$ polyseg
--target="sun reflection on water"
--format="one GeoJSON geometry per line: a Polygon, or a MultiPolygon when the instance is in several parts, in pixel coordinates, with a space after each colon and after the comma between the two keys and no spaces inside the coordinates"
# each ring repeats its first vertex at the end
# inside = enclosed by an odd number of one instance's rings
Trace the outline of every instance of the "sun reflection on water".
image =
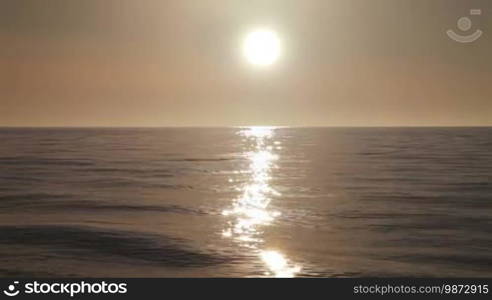
{"type": "MultiPolygon", "coordinates": [[[[240,130],[239,134],[246,138],[251,144],[254,150],[244,153],[249,162],[249,166],[247,172],[239,172],[248,174],[248,179],[245,184],[240,186],[241,194],[238,198],[233,201],[232,207],[223,211],[222,214],[230,218],[229,225],[222,233],[224,237],[233,239],[241,246],[251,249],[257,254],[268,270],[267,275],[278,277],[293,277],[300,271],[300,267],[294,266],[278,251],[261,249],[264,242],[262,227],[270,225],[281,213],[268,208],[273,196],[281,196],[270,184],[271,176],[271,171],[275,166],[275,162],[279,158],[273,151],[273,147],[267,144],[280,145],[278,141],[271,141],[274,136],[274,128],[270,127],[251,127],[240,130]]],[[[235,182],[232,178],[228,182],[235,182]]]]}
{"type": "Polygon", "coordinates": [[[269,269],[274,276],[279,277],[294,277],[302,269],[298,266],[290,266],[288,262],[284,256],[280,253],[276,251],[272,250],[266,250],[261,252],[260,256],[269,269]]]}

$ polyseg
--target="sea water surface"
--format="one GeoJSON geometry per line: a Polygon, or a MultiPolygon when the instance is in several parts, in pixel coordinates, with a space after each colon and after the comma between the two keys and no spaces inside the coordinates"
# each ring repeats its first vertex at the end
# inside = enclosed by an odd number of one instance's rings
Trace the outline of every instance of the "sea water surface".
{"type": "Polygon", "coordinates": [[[0,276],[167,277],[264,277],[455,276],[492,276],[492,128],[293,128],[245,127],[241,128],[69,129],[0,128],[0,276]]]}

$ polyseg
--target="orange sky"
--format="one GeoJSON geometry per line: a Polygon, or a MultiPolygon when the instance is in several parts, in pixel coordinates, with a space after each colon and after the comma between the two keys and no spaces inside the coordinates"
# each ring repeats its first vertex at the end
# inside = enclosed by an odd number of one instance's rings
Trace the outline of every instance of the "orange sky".
{"type": "Polygon", "coordinates": [[[344,126],[461,126],[492,125],[492,5],[491,1],[417,0],[295,0],[229,0],[111,1],[17,0],[0,1],[0,126],[214,126],[247,125],[344,126]],[[240,51],[241,40],[247,32],[263,25],[275,30],[282,40],[283,54],[277,63],[267,68],[256,68],[247,64],[240,51]],[[449,39],[444,31],[456,27],[456,19],[469,14],[469,8],[482,8],[482,16],[473,17],[473,31],[480,28],[485,34],[473,44],[460,44],[449,39]]]}

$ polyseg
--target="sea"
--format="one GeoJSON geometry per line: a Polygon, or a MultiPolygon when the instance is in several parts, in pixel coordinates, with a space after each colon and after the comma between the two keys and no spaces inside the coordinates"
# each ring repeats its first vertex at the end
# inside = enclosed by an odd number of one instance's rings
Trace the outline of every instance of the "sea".
{"type": "Polygon", "coordinates": [[[226,128],[0,128],[0,277],[353,277],[492,277],[492,128],[427,127],[409,128],[308,128],[286,127],[230,127],[226,128]]]}

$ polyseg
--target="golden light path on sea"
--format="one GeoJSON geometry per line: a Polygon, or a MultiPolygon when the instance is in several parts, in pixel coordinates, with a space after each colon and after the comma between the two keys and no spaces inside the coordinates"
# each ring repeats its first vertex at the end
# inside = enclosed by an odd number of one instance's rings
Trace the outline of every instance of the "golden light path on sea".
{"type": "Polygon", "coordinates": [[[228,226],[222,233],[224,237],[234,239],[240,246],[248,249],[257,255],[264,264],[267,270],[264,275],[279,277],[293,277],[300,272],[301,267],[290,262],[278,249],[263,249],[264,241],[262,227],[271,225],[280,214],[280,213],[269,208],[269,205],[272,200],[272,196],[281,196],[270,184],[271,176],[271,171],[275,166],[275,161],[278,160],[278,155],[274,153],[274,148],[268,145],[270,141],[274,138],[274,127],[250,127],[241,130],[239,134],[246,138],[253,144],[253,151],[245,151],[245,156],[249,161],[249,167],[247,171],[248,179],[246,183],[240,187],[241,193],[239,197],[234,200],[232,206],[221,213],[230,218],[228,226]]]}

